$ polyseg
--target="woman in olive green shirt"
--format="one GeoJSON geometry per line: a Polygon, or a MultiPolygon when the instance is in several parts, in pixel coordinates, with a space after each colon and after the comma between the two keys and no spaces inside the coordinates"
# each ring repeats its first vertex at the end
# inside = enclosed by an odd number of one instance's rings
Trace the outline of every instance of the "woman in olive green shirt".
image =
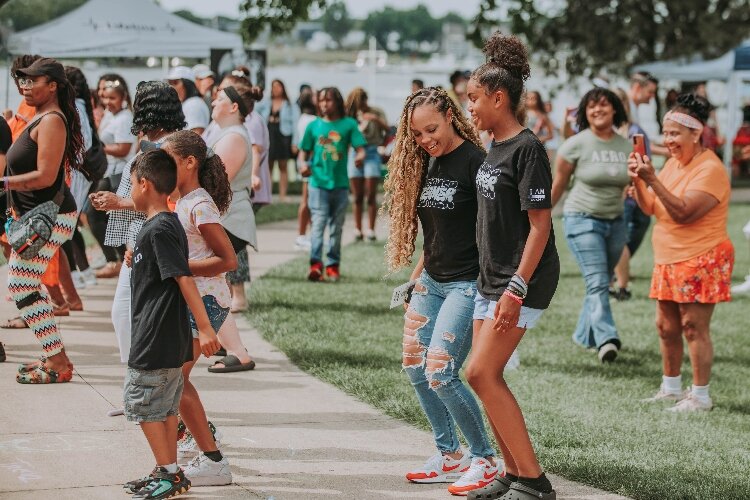
{"type": "Polygon", "coordinates": [[[624,208],[624,189],[630,182],[627,171],[627,158],[632,149],[629,141],[616,133],[615,128],[625,122],[627,116],[621,101],[612,91],[596,87],[583,96],[576,115],[580,132],[566,140],[558,150],[552,189],[552,204],[557,203],[573,175],[573,185],[564,204],[564,226],[567,242],[579,265],[586,285],[586,296],[573,337],[576,343],[587,348],[596,348],[601,362],[613,362],[621,345],[610,307],[608,291],[611,276],[627,240],[626,225],[622,216],[624,208]]]}

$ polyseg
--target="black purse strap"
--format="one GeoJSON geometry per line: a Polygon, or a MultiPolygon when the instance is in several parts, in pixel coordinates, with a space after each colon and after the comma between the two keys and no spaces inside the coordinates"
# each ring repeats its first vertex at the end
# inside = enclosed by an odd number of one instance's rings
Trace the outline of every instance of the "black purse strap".
{"type": "MultiPolygon", "coordinates": [[[[59,189],[52,200],[60,208],[64,200],[65,177],[64,162],[61,162],[60,169],[62,169],[62,175],[59,189]]],[[[49,114],[56,114],[62,118],[66,126],[66,135],[67,133],[67,121],[64,115],[57,111],[52,111],[41,116],[29,125],[24,131],[30,135],[31,131],[39,124],[43,117],[49,114]]],[[[6,192],[6,215],[10,217],[12,210],[16,208],[16,205],[13,199],[10,188],[6,192]]],[[[12,166],[8,163],[6,167],[10,175],[14,175],[12,171],[12,166]]]]}

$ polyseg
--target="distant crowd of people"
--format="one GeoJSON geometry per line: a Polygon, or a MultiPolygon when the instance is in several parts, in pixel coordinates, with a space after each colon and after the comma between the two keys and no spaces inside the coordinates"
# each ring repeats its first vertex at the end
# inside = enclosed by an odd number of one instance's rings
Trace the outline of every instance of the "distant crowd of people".
{"type": "MultiPolygon", "coordinates": [[[[40,359],[19,365],[16,378],[20,384],[69,383],[74,372],[55,318],[85,308],[77,291],[107,277],[117,279],[111,314],[121,361],[127,364],[122,409],[112,411],[140,424],[157,464],[151,473],[123,485],[137,499],[169,498],[194,486],[231,484],[231,468],[219,447],[222,432],[211,423],[190,374],[198,357],[222,354],[207,370],[216,374],[255,368],[231,313],[246,310],[245,284],[251,281],[247,247],[258,248],[255,214],[272,201],[272,165],[279,165],[279,199],[287,199],[290,160],[304,180],[296,245],[310,252],[307,280],[337,282],[342,274],[342,233],[349,201],[353,198],[356,241],[375,241],[378,187],[383,171],[383,147],[391,138],[384,201],[390,224],[385,251],[389,272],[414,264],[404,300],[403,367],[432,426],[437,453],[407,475],[415,483],[447,482],[450,493],[476,499],[553,500],[557,495],[538,461],[520,408],[503,375],[518,362],[517,348],[527,330],[537,326],[553,299],[561,273],[551,209],[562,201],[564,237],[584,277],[585,295],[572,340],[595,352],[602,363],[614,362],[623,346],[609,301],[629,299],[629,264],[653,218],[654,265],[649,296],[655,300],[663,376],[658,390],[647,402],[670,401],[674,412],[711,410],[709,386],[713,357],[710,324],[716,304],[730,300],[734,250],[727,231],[731,182],[714,148],[723,140],[712,123],[712,107],[700,90],[675,96],[661,117],[662,139],[649,138],[638,122],[638,107],[654,99],[658,82],[648,74],[633,74],[628,91],[595,85],[566,116],[564,131],[558,133],[540,93],[524,89],[531,72],[526,47],[519,39],[496,32],[485,43],[486,62],[471,72],[454,72],[448,90],[414,81],[393,135],[383,110],[370,104],[363,88],[354,88],[346,98],[333,86],[315,90],[305,84],[293,103],[282,81],[273,80],[268,97],[250,81],[248,68],[238,67],[220,77],[205,65],[173,67],[165,81],[139,82],[133,94],[122,75],[105,73],[91,90],[81,70],[42,56],[24,55],[15,60],[10,70],[23,101],[7,123],[0,119],[0,165],[7,210],[0,240],[8,260],[8,290],[20,313],[2,327],[31,329],[43,349],[40,359]],[[95,272],[80,230],[87,225],[104,258],[95,272]],[[683,390],[681,371],[684,340],[690,355],[692,386],[683,390]],[[490,443],[479,402],[483,407],[499,450],[490,443]],[[465,374],[472,393],[458,374],[471,353],[465,374]],[[422,251],[415,254],[420,226],[424,237],[422,251]],[[654,165],[657,154],[669,157],[659,170],[654,165]],[[464,453],[457,428],[469,445],[464,453]]],[[[735,142],[743,162],[747,149],[745,125],[735,142]]]]}

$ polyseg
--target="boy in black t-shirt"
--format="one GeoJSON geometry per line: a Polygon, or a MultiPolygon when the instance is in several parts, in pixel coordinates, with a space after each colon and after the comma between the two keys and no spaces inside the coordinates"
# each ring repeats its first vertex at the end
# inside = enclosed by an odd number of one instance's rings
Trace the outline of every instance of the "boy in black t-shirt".
{"type": "Polygon", "coordinates": [[[132,198],[137,210],[146,213],[147,218],[138,236],[130,260],[132,271],[131,278],[132,340],[124,393],[125,414],[129,421],[139,422],[155,457],[157,465],[149,476],[124,484],[125,488],[134,492],[134,499],[158,499],[170,497],[187,491],[191,483],[177,465],[177,415],[183,384],[181,368],[184,363],[193,359],[192,339],[187,306],[194,315],[199,331],[207,332],[215,340],[208,348],[210,354],[218,350],[218,342],[189,269],[187,237],[176,215],[170,212],[167,203],[168,195],[174,191],[176,183],[176,163],[163,149],[145,152],[132,163],[132,198]]]}

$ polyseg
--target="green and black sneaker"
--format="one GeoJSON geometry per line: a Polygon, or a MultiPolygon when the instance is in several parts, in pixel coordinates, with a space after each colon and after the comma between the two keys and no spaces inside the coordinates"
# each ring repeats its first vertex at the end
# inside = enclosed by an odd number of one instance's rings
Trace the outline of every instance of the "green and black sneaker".
{"type": "Polygon", "coordinates": [[[190,481],[185,477],[184,473],[181,469],[174,473],[170,473],[163,467],[157,466],[152,473],[150,481],[134,494],[132,498],[138,500],[154,500],[170,498],[179,495],[188,491],[191,485],[190,481]]]}
{"type": "Polygon", "coordinates": [[[152,472],[148,475],[128,482],[123,485],[123,488],[127,494],[133,494],[137,492],[142,488],[151,482],[155,476],[158,466],[156,466],[152,472]]]}

